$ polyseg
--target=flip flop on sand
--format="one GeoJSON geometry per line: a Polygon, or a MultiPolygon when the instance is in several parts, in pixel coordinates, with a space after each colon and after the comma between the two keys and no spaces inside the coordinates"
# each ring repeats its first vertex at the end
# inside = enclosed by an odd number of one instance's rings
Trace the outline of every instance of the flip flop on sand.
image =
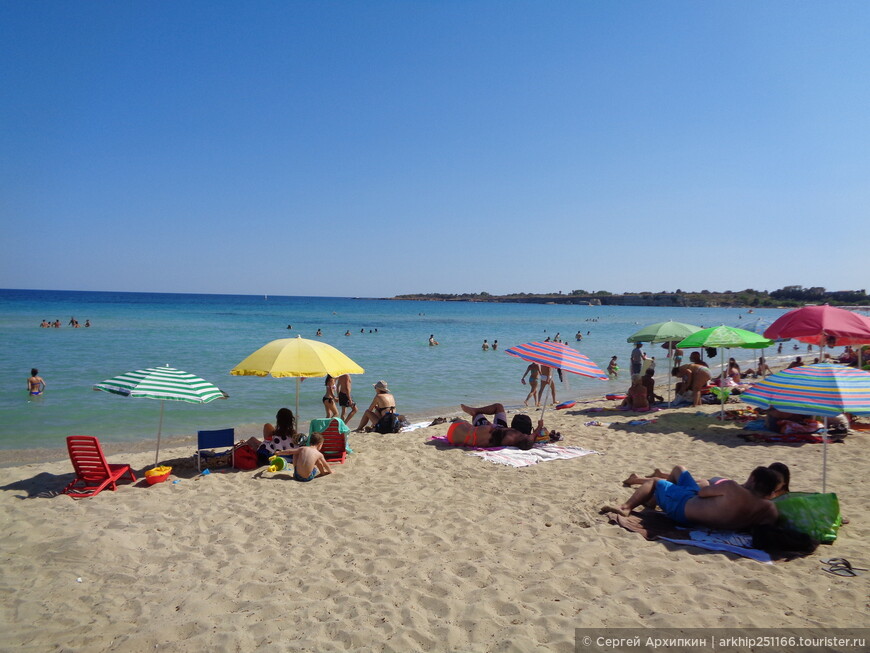
{"type": "Polygon", "coordinates": [[[858,572],[867,571],[867,569],[853,567],[847,559],[843,558],[830,558],[832,559],[820,560],[821,563],[830,566],[822,570],[833,575],[844,577],[854,577],[860,575],[858,572]]]}

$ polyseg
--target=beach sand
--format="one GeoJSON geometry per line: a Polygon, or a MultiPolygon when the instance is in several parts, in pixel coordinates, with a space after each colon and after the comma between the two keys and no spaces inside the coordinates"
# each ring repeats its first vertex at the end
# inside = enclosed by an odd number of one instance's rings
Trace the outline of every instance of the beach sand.
{"type": "MultiPolygon", "coordinates": [[[[713,406],[660,411],[652,425],[628,426],[635,413],[586,413],[590,407],[615,405],[605,401],[547,413],[547,425],[564,434],[564,444],[594,449],[600,454],[517,469],[490,463],[461,450],[427,442],[430,436],[446,434],[447,424],[395,435],[351,434],[352,455],[330,475],[305,484],[256,470],[221,473],[147,487],[143,480],[82,500],[50,495],[71,480],[70,461],[26,464],[0,469],[3,523],[0,624],[2,650],[343,651],[574,651],[574,628],[813,627],[855,627],[868,625],[868,573],[850,579],[823,573],[820,559],[843,556],[859,567],[868,567],[868,477],[867,435],[856,433],[829,447],[828,488],[838,493],[843,513],[851,519],[836,542],[803,559],[769,565],[727,554],[649,541],[609,523],[598,511],[602,505],[625,501],[631,491],[620,484],[629,474],[683,463],[700,476],[723,475],[743,481],[755,466],[782,460],[792,469],[792,489],[820,490],[822,446],[749,444],[738,437],[740,424],[712,420],[713,406]],[[583,426],[595,418],[608,426],[583,426]]],[[[153,463],[153,452],[112,453],[110,462],[131,462],[138,476],[153,463]]],[[[162,452],[165,459],[192,454],[188,446],[162,452]]]]}

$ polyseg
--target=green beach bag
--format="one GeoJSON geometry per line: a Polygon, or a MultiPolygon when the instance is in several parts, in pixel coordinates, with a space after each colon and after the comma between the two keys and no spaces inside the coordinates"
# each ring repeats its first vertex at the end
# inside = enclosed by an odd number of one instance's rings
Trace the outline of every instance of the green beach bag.
{"type": "Polygon", "coordinates": [[[836,540],[838,530],[842,524],[842,520],[837,495],[833,493],[815,493],[793,492],[777,498],[773,500],[779,512],[779,523],[795,531],[806,534],[822,543],[830,544],[836,540]]]}

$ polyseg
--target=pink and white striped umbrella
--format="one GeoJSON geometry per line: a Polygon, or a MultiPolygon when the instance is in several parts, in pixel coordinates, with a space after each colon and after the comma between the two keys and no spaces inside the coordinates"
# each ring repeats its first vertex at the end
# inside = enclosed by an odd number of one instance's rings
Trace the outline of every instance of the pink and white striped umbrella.
{"type": "Polygon", "coordinates": [[[506,353],[524,360],[537,363],[587,377],[608,380],[608,376],[593,362],[586,356],[566,345],[558,342],[532,342],[507,349],[506,353]]]}

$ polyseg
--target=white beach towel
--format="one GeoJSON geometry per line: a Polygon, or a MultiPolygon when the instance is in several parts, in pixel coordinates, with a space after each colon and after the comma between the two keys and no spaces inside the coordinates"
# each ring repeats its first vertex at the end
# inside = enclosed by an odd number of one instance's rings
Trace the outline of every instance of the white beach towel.
{"type": "Polygon", "coordinates": [[[498,449],[474,450],[469,455],[477,456],[494,463],[517,467],[524,467],[547,461],[568,459],[599,453],[579,447],[555,445],[556,444],[537,444],[530,450],[524,450],[514,447],[505,447],[498,449]]]}
{"type": "Polygon", "coordinates": [[[400,429],[400,432],[406,432],[413,431],[418,429],[427,427],[431,425],[431,422],[427,421],[428,422],[421,422],[411,423],[404,427],[400,429]]]}

